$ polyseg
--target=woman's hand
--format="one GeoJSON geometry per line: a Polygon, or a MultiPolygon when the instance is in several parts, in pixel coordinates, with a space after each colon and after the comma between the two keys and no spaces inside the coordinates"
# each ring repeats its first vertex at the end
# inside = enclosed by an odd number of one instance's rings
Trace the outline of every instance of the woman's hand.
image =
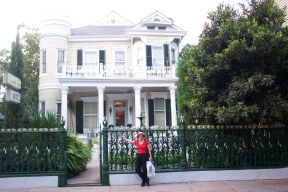
{"type": "Polygon", "coordinates": [[[152,161],[152,156],[151,157],[150,155],[149,160],[152,161]]]}

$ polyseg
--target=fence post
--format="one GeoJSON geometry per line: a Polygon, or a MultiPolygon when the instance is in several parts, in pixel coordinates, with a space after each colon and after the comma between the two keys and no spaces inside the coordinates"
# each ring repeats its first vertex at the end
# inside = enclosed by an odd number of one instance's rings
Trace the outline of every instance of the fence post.
{"type": "Polygon", "coordinates": [[[180,165],[182,168],[186,168],[187,167],[186,148],[186,125],[182,116],[181,121],[181,125],[179,131],[179,139],[182,153],[182,157],[181,160],[180,165]]]}
{"type": "Polygon", "coordinates": [[[103,182],[102,184],[105,186],[109,186],[110,185],[109,178],[109,172],[108,155],[108,132],[107,123],[105,122],[103,122],[103,152],[103,182]]]}
{"type": "Polygon", "coordinates": [[[60,142],[60,152],[61,156],[60,159],[59,168],[60,174],[58,178],[58,186],[61,187],[65,186],[67,183],[67,167],[66,150],[66,130],[62,127],[63,128],[59,128],[60,142]]]}

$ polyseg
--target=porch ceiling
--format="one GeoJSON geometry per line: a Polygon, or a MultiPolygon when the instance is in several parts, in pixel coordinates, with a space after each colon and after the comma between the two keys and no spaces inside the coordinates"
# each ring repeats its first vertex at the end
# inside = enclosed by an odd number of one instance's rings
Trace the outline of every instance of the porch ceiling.
{"type": "MultiPolygon", "coordinates": [[[[120,93],[118,94],[125,93],[134,93],[134,88],[132,87],[106,87],[104,91],[105,94],[115,94],[120,93]]],[[[79,92],[77,93],[81,92],[92,93],[97,93],[97,87],[70,87],[69,90],[70,93],[79,92]]],[[[169,91],[168,87],[142,87],[141,92],[162,92],[169,91]]]]}

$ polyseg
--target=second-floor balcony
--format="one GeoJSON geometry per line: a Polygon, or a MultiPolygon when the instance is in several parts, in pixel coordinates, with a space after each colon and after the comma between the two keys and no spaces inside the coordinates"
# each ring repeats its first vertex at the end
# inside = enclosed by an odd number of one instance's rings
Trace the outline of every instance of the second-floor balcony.
{"type": "Polygon", "coordinates": [[[108,78],[115,79],[119,78],[124,79],[128,78],[143,79],[149,78],[149,79],[153,78],[158,79],[164,79],[175,78],[176,76],[176,69],[175,65],[168,66],[162,67],[139,67],[141,66],[133,67],[119,67],[121,66],[109,67],[104,66],[101,64],[97,65],[93,65],[75,66],[71,66],[65,67],[67,66],[63,65],[63,76],[68,78],[71,77],[94,78],[108,78]]]}

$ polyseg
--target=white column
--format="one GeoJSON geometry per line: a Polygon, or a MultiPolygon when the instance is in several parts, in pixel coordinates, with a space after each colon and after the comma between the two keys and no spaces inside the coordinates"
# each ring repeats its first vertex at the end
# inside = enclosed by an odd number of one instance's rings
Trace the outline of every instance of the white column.
{"type": "Polygon", "coordinates": [[[139,86],[135,87],[134,86],[135,96],[135,107],[134,105],[135,111],[134,117],[135,119],[135,126],[136,128],[140,127],[140,122],[139,118],[136,118],[140,116],[141,112],[141,96],[140,91],[141,93],[141,87],[139,86]]]}
{"type": "Polygon", "coordinates": [[[176,106],[176,102],[175,91],[177,87],[175,86],[170,86],[169,88],[170,92],[171,108],[171,112],[172,126],[177,126],[177,121],[176,106]]]}
{"type": "Polygon", "coordinates": [[[64,86],[61,89],[61,115],[63,119],[65,122],[64,128],[67,130],[67,123],[68,125],[67,118],[67,106],[68,108],[67,103],[68,103],[67,101],[68,91],[68,87],[64,86]]]}
{"type": "Polygon", "coordinates": [[[98,93],[98,120],[99,126],[100,124],[103,129],[104,112],[104,91],[105,87],[103,86],[99,86],[97,87],[98,93]]]}

